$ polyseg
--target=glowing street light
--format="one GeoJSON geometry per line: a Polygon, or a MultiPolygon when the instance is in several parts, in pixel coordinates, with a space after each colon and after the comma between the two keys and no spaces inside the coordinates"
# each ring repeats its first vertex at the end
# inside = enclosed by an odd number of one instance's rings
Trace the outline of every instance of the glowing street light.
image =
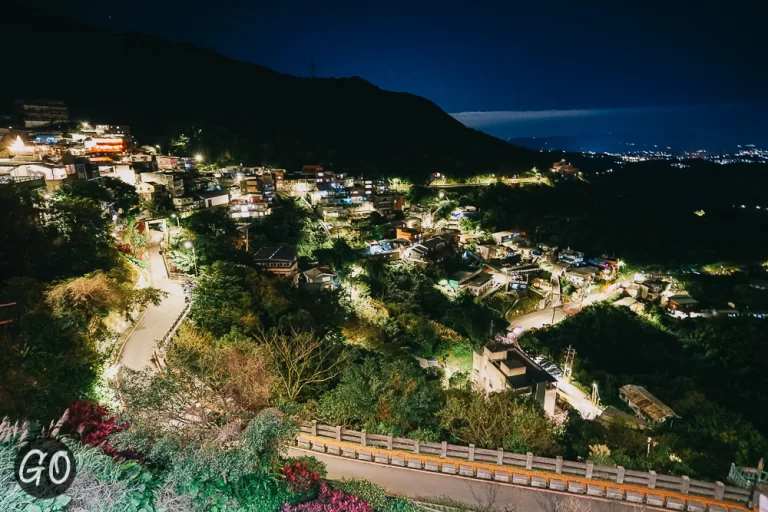
{"type": "Polygon", "coordinates": [[[196,258],[196,254],[194,246],[192,242],[188,240],[183,243],[184,247],[188,249],[191,249],[193,253],[193,258],[195,273],[196,278],[198,275],[198,271],[196,258]]]}
{"type": "Polygon", "coordinates": [[[199,163],[203,161],[203,155],[199,153],[196,153],[194,157],[195,161],[199,163]]]}
{"type": "Polygon", "coordinates": [[[443,200],[445,196],[445,192],[442,190],[440,190],[438,195],[439,199],[443,200]]]}
{"type": "Polygon", "coordinates": [[[171,218],[175,218],[177,222],[177,227],[180,227],[180,220],[177,214],[173,213],[171,214],[171,218]]]}

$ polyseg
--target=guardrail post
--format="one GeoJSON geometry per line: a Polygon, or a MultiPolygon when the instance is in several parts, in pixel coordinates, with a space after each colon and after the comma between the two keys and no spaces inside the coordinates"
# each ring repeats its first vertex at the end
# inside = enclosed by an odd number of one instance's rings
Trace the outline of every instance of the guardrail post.
{"type": "Polygon", "coordinates": [[[317,436],[317,420],[312,420],[311,427],[311,435],[316,436],[317,436]]]}
{"type": "Polygon", "coordinates": [[[469,446],[468,461],[474,461],[475,455],[475,446],[474,444],[470,444],[469,446]]]}
{"type": "Polygon", "coordinates": [[[690,478],[687,476],[682,476],[682,478],[681,493],[686,494],[690,493],[689,492],[690,484],[690,478]]]}
{"type": "Polygon", "coordinates": [[[414,443],[413,453],[418,454],[420,453],[420,442],[419,440],[415,440],[414,443]]]}
{"type": "Polygon", "coordinates": [[[719,481],[718,481],[714,484],[716,485],[714,497],[717,500],[722,500],[724,496],[724,483],[719,481]]]}
{"type": "Polygon", "coordinates": [[[531,452],[527,452],[526,457],[526,468],[527,470],[531,470],[532,469],[533,459],[533,455],[531,452]]]}
{"type": "Polygon", "coordinates": [[[441,450],[440,457],[442,458],[446,458],[447,456],[447,444],[449,444],[445,441],[443,441],[441,446],[441,450]]]}
{"type": "Polygon", "coordinates": [[[649,476],[648,487],[650,489],[655,489],[657,477],[657,473],[653,470],[649,470],[648,472],[649,476]]]}
{"type": "Polygon", "coordinates": [[[586,479],[587,479],[591,480],[593,476],[594,464],[592,461],[587,461],[586,464],[586,471],[585,475],[586,479]]]}
{"type": "Polygon", "coordinates": [[[624,480],[625,472],[625,468],[621,466],[618,466],[617,469],[617,480],[616,480],[618,484],[622,484],[624,480]]]}
{"type": "Polygon", "coordinates": [[[364,428],[361,432],[361,445],[363,446],[367,446],[367,434],[365,429],[364,428]]]}
{"type": "Polygon", "coordinates": [[[503,462],[504,452],[503,448],[499,448],[497,452],[497,464],[499,465],[503,465],[503,462]]]}
{"type": "Polygon", "coordinates": [[[390,432],[387,436],[387,449],[392,450],[393,446],[393,436],[390,432]]]}
{"type": "Polygon", "coordinates": [[[557,456],[556,458],[555,471],[558,474],[562,474],[562,468],[563,460],[561,456],[557,456]]]}
{"type": "Polygon", "coordinates": [[[340,425],[339,424],[336,428],[336,440],[338,441],[342,441],[342,426],[340,425]]]}

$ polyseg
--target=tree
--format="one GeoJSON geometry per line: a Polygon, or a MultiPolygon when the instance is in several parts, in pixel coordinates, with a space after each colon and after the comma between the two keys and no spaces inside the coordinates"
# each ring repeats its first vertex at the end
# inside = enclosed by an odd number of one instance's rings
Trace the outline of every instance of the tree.
{"type": "Polygon", "coordinates": [[[335,378],[342,370],[346,361],[346,354],[336,341],[326,338],[321,338],[312,332],[304,332],[292,329],[287,335],[273,330],[267,333],[261,333],[258,337],[259,341],[265,348],[270,359],[270,365],[274,372],[277,383],[278,392],[288,400],[294,401],[311,388],[328,382],[335,378]]]}
{"type": "Polygon", "coordinates": [[[246,333],[253,332],[261,326],[261,320],[258,315],[253,309],[253,302],[250,294],[245,290],[240,277],[231,272],[231,268],[222,263],[218,262],[209,268],[203,270],[192,291],[193,300],[189,316],[199,327],[210,332],[216,336],[221,336],[229,332],[233,326],[238,326],[246,333]]]}
{"type": "Polygon", "coordinates": [[[189,324],[184,324],[180,328],[176,337],[171,340],[166,351],[166,360],[172,364],[186,368],[245,413],[257,413],[269,405],[270,392],[275,380],[270,371],[268,359],[263,348],[255,343],[252,339],[234,331],[218,339],[206,332],[189,324]]]}
{"type": "Polygon", "coordinates": [[[52,261],[48,260],[51,247],[49,239],[45,237],[39,220],[42,208],[31,194],[30,189],[22,188],[15,184],[3,184],[0,188],[0,217],[3,221],[0,231],[0,284],[11,278],[20,276],[39,277],[51,275],[58,275],[67,269],[58,268],[52,261]]]}
{"type": "Polygon", "coordinates": [[[113,265],[116,258],[116,252],[110,234],[110,224],[99,205],[91,199],[57,194],[50,201],[43,214],[43,228],[46,237],[52,240],[53,248],[50,255],[61,269],[65,269],[64,275],[81,275],[96,269],[106,269],[113,265]]]}
{"type": "Polygon", "coordinates": [[[241,238],[235,223],[229,216],[227,210],[223,208],[210,208],[197,211],[182,221],[184,226],[193,236],[193,241],[199,265],[209,265],[217,261],[224,261],[243,264],[250,262],[246,252],[238,250],[241,245],[241,238]]]}
{"type": "Polygon", "coordinates": [[[516,397],[514,391],[510,390],[486,395],[477,392],[459,389],[452,389],[447,391],[446,405],[440,413],[442,426],[455,438],[464,443],[490,449],[502,448],[508,451],[523,453],[530,451],[543,456],[559,454],[555,425],[545,415],[537,403],[530,399],[516,397]]]}
{"type": "Polygon", "coordinates": [[[98,336],[103,334],[104,325],[102,320],[111,311],[116,311],[128,315],[136,308],[150,304],[158,305],[168,293],[158,289],[149,287],[140,289],[135,289],[100,271],[77,277],[59,283],[51,287],[46,293],[46,300],[54,316],[60,318],[77,318],[83,325],[87,325],[91,334],[98,336]]]}
{"type": "Polygon", "coordinates": [[[320,418],[331,423],[358,428],[365,428],[372,432],[404,435],[421,430],[425,432],[433,431],[435,424],[434,419],[443,404],[442,388],[440,375],[425,373],[414,361],[401,359],[383,362],[379,357],[367,357],[361,363],[348,365],[342,375],[340,383],[321,397],[318,412],[320,418]]]}
{"type": "Polygon", "coordinates": [[[81,198],[90,199],[104,207],[111,206],[113,210],[123,216],[131,216],[137,213],[140,200],[135,187],[117,178],[107,176],[101,177],[98,181],[92,180],[78,180],[65,182],[60,189],[60,194],[75,198],[81,198]]]}

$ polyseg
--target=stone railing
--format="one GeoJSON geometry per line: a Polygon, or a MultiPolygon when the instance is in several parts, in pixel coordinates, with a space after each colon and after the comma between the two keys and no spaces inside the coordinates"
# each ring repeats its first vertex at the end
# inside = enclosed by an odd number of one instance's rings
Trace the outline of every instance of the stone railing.
{"type": "Polygon", "coordinates": [[[561,457],[551,458],[535,456],[531,453],[521,454],[452,444],[445,442],[425,442],[388,435],[379,435],[311,422],[302,426],[297,441],[297,447],[373,462],[512,483],[622,500],[677,510],[704,511],[746,510],[744,505],[751,504],[751,491],[742,488],[692,479],[686,476],[674,476],[659,474],[653,471],[643,472],[585,462],[565,461],[561,457]]]}

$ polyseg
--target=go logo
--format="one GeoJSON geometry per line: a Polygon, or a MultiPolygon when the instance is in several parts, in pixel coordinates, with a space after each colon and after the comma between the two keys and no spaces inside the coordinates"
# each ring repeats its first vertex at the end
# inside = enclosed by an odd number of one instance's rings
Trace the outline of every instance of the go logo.
{"type": "Polygon", "coordinates": [[[14,467],[14,476],[21,489],[33,497],[44,499],[54,498],[65,493],[74,480],[76,473],[75,458],[70,449],[60,441],[49,439],[42,439],[33,442],[21,449],[17,455],[14,467]]]}

